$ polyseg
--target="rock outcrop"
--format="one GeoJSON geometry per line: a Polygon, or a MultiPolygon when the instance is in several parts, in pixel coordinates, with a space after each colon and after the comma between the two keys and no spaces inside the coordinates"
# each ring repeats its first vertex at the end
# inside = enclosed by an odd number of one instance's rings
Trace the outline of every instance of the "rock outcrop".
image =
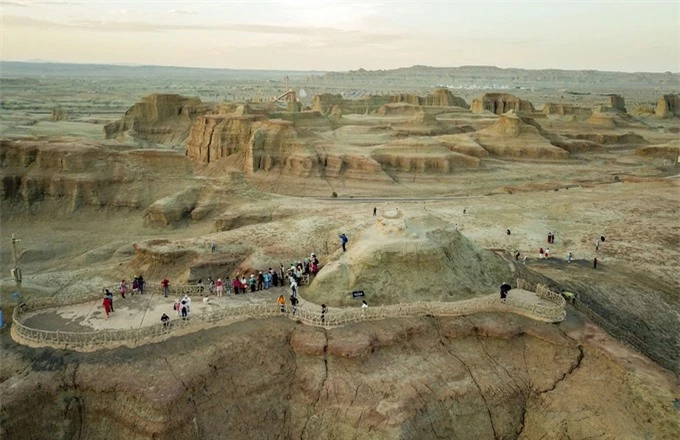
{"type": "Polygon", "coordinates": [[[63,108],[59,107],[52,109],[51,115],[50,117],[50,121],[54,122],[63,121],[67,121],[69,118],[69,114],[67,110],[63,108]]]}
{"type": "Polygon", "coordinates": [[[607,105],[607,107],[608,107],[615,111],[619,111],[625,113],[626,111],[625,103],[625,99],[622,96],[614,94],[612,94],[607,97],[609,97],[609,101],[607,105]]]}
{"type": "Polygon", "coordinates": [[[521,99],[513,95],[505,93],[487,93],[480,97],[478,97],[473,100],[470,108],[473,113],[479,113],[487,111],[500,115],[509,111],[512,110],[516,112],[534,112],[534,107],[532,103],[526,100],[521,99]]]}
{"type": "Polygon", "coordinates": [[[667,143],[651,145],[641,146],[636,149],[636,154],[642,156],[660,157],[669,160],[673,163],[680,163],[680,140],[676,140],[667,143]]]}
{"type": "Polygon", "coordinates": [[[631,125],[629,118],[630,118],[627,114],[611,112],[612,111],[596,111],[585,121],[589,124],[594,125],[605,128],[627,127],[631,125]]]}
{"type": "Polygon", "coordinates": [[[192,127],[186,143],[186,154],[191,160],[201,163],[211,163],[223,158],[230,158],[235,166],[248,173],[260,170],[267,171],[277,167],[293,174],[300,175],[308,174],[315,166],[317,162],[316,152],[299,139],[293,121],[271,120],[259,115],[206,115],[197,118],[196,122],[192,127]]]}
{"type": "Polygon", "coordinates": [[[543,107],[542,112],[547,115],[556,115],[560,116],[573,115],[581,117],[587,117],[592,114],[592,110],[588,108],[580,107],[572,104],[554,103],[546,103],[543,107]]]}
{"type": "Polygon", "coordinates": [[[417,300],[440,300],[469,298],[482,292],[494,291],[498,282],[510,276],[510,268],[504,259],[487,250],[478,248],[473,242],[439,218],[425,215],[417,218],[407,218],[397,209],[386,212],[377,218],[375,226],[366,230],[361,238],[349,238],[355,243],[348,251],[324,266],[306,291],[306,298],[316,303],[325,303],[331,305],[348,305],[353,301],[350,293],[354,290],[363,290],[369,293],[372,300],[381,304],[392,304],[417,300]]]}
{"type": "Polygon", "coordinates": [[[144,98],[138,103],[129,108],[120,120],[108,124],[104,127],[105,137],[109,139],[115,138],[124,134],[128,134],[135,138],[157,143],[172,145],[182,145],[196,117],[209,111],[213,107],[209,104],[202,104],[198,98],[192,98],[171,94],[154,94],[144,98]]]}
{"type": "Polygon", "coordinates": [[[307,327],[286,319],[250,320],[171,339],[132,350],[123,348],[87,354],[50,350],[3,350],[3,370],[21,372],[0,384],[0,398],[4,419],[0,432],[2,438],[39,440],[56,438],[163,439],[206,439],[293,438],[302,440],[344,438],[376,439],[537,438],[551,431],[558,438],[590,438],[606,433],[613,438],[674,438],[680,427],[672,402],[679,390],[674,380],[612,341],[605,347],[608,337],[591,324],[573,322],[566,326],[540,324],[521,317],[495,313],[480,313],[458,318],[413,317],[361,323],[328,330],[307,327]]]}
{"type": "Polygon", "coordinates": [[[370,96],[356,100],[344,99],[341,95],[323,94],[314,96],[313,110],[327,115],[335,106],[339,106],[345,114],[362,114],[374,112],[382,106],[389,104],[402,103],[416,106],[439,107],[451,107],[453,106],[467,108],[467,103],[461,98],[457,97],[448,89],[439,88],[434,90],[432,94],[427,95],[423,97],[409,94],[370,96]]]}
{"type": "Polygon", "coordinates": [[[676,116],[680,116],[680,95],[674,94],[670,94],[661,96],[657,103],[655,111],[656,116],[660,118],[670,118],[676,116]]]}
{"type": "Polygon", "coordinates": [[[29,207],[43,203],[52,202],[58,204],[58,208],[74,211],[83,206],[138,209],[145,207],[158,197],[162,197],[171,186],[156,181],[157,172],[139,173],[139,164],[146,166],[153,162],[151,169],[160,169],[165,177],[172,176],[180,177],[188,174],[190,163],[182,155],[172,151],[146,150],[114,151],[96,142],[79,139],[64,138],[56,140],[3,140],[0,144],[0,161],[2,165],[3,200],[14,201],[29,207]]]}
{"type": "Polygon", "coordinates": [[[551,159],[568,159],[569,153],[563,149],[555,146],[541,132],[540,125],[530,118],[525,121],[512,110],[500,116],[498,120],[493,126],[468,135],[490,153],[498,156],[551,159]]]}
{"type": "Polygon", "coordinates": [[[595,143],[603,145],[622,145],[620,144],[631,145],[648,144],[649,142],[637,133],[633,132],[628,132],[623,134],[604,134],[600,133],[588,134],[566,134],[565,136],[572,139],[589,141],[595,143]]]}

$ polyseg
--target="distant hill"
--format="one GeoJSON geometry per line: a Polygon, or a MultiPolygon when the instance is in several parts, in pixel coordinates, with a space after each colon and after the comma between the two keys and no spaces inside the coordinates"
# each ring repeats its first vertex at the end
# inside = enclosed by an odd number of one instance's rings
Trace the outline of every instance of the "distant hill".
{"type": "Polygon", "coordinates": [[[314,77],[315,82],[323,83],[352,82],[361,81],[365,83],[391,81],[398,85],[406,85],[416,78],[421,84],[425,83],[431,86],[447,86],[453,88],[533,88],[545,86],[551,88],[581,86],[598,86],[622,88],[630,87],[641,88],[659,87],[677,89],[680,85],[680,73],[614,72],[591,70],[570,70],[546,69],[534,70],[488,66],[435,67],[416,65],[415,66],[388,70],[368,70],[362,69],[345,72],[330,72],[314,77]]]}
{"type": "Polygon", "coordinates": [[[130,77],[161,76],[167,78],[184,78],[199,77],[203,79],[209,79],[236,78],[246,76],[252,79],[260,78],[267,79],[273,76],[279,77],[288,76],[292,78],[321,74],[325,72],[313,71],[246,70],[201,68],[143,65],[118,65],[59,63],[38,60],[25,62],[11,61],[0,61],[0,76],[5,77],[47,76],[92,77],[130,77]]]}

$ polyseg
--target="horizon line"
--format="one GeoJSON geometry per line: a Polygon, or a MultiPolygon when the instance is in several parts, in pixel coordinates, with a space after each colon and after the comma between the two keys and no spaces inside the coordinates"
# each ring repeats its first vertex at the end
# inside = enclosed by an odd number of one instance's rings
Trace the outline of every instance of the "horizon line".
{"type": "Polygon", "coordinates": [[[141,67],[173,68],[182,69],[211,70],[238,71],[282,72],[319,73],[347,73],[363,71],[370,72],[390,71],[420,67],[436,69],[483,68],[493,68],[501,70],[549,71],[580,72],[588,71],[592,72],[609,73],[638,74],[664,74],[679,75],[680,71],[676,72],[668,71],[635,71],[613,70],[602,70],[586,68],[578,69],[550,68],[552,67],[536,68],[510,67],[501,67],[494,65],[482,65],[441,66],[418,64],[391,68],[371,69],[360,67],[356,69],[340,70],[269,69],[257,68],[241,68],[217,67],[169,65],[153,64],[121,63],[77,62],[45,60],[40,59],[34,60],[30,59],[24,60],[8,60],[0,59],[0,63],[47,64],[77,65],[80,66],[110,66],[136,68],[141,67]]]}

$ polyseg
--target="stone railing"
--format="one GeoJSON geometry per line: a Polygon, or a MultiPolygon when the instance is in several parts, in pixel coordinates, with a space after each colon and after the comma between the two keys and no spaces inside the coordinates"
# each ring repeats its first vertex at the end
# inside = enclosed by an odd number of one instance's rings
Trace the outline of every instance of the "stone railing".
{"type": "MultiPolygon", "coordinates": [[[[28,304],[24,303],[16,307],[13,314],[12,336],[17,342],[32,346],[43,346],[80,351],[90,351],[124,345],[132,347],[159,341],[171,336],[194,332],[202,329],[231,323],[248,319],[259,319],[279,316],[294,320],[310,326],[329,328],[341,326],[362,321],[419,316],[459,316],[488,311],[510,312],[545,322],[561,322],[566,316],[564,299],[545,288],[540,295],[553,304],[547,305],[526,302],[512,297],[502,300],[495,295],[454,302],[419,302],[373,307],[365,309],[358,308],[341,310],[334,310],[323,315],[318,311],[298,307],[294,314],[289,304],[283,313],[277,304],[262,304],[231,307],[208,311],[201,314],[192,314],[189,320],[174,319],[166,325],[161,323],[133,329],[102,330],[87,332],[71,332],[42,330],[29,327],[23,324],[23,318],[26,314],[65,304],[60,300],[45,301],[28,304]]],[[[179,286],[171,290],[171,294],[196,293],[195,286],[179,286]]],[[[102,298],[99,292],[95,298],[87,297],[78,302],[89,301],[102,298]]]]}

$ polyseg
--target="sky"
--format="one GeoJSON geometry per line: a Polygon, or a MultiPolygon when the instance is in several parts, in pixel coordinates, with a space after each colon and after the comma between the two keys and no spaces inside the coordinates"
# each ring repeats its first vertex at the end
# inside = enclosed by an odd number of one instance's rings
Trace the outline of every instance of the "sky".
{"type": "Polygon", "coordinates": [[[342,71],[358,69],[388,69],[418,65],[449,67],[468,65],[489,65],[535,69],[588,69],[635,72],[680,72],[680,0],[613,1],[595,0],[494,1],[388,0],[377,1],[313,0],[218,0],[204,1],[142,0],[131,1],[67,0],[0,0],[0,60],[40,60],[81,63],[162,65],[246,69],[342,71]]]}

